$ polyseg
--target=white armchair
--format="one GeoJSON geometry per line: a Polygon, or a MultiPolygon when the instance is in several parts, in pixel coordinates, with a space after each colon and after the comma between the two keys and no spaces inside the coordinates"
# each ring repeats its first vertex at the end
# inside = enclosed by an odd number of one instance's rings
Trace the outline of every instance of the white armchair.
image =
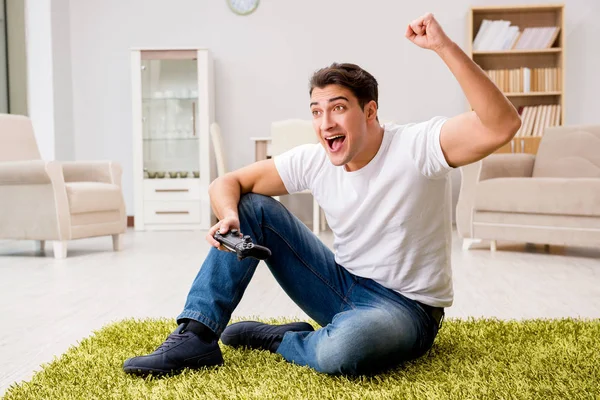
{"type": "MultiPolygon", "coordinates": [[[[285,120],[273,122],[271,126],[271,156],[274,157],[302,144],[313,143],[319,143],[311,121],[296,119],[285,120]]],[[[313,196],[313,232],[318,235],[321,230],[321,226],[325,224],[321,220],[321,210],[315,198],[313,196]]],[[[300,193],[311,193],[308,190],[300,193]]]]}
{"type": "Polygon", "coordinates": [[[114,251],[120,250],[121,236],[126,230],[125,206],[121,188],[122,168],[115,162],[71,162],[43,161],[40,156],[30,120],[23,116],[0,114],[0,239],[18,239],[38,241],[39,249],[43,251],[47,240],[53,240],[55,258],[65,258],[67,254],[67,241],[75,239],[108,235],[112,236],[114,251]]]}

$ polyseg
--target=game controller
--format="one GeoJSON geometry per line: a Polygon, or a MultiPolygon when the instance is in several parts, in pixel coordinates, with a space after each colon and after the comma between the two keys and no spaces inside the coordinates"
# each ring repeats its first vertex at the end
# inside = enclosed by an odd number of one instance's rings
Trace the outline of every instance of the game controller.
{"type": "Polygon", "coordinates": [[[214,234],[214,238],[226,248],[231,251],[237,253],[238,260],[242,260],[247,257],[251,257],[260,260],[264,260],[271,255],[271,251],[267,248],[253,243],[251,237],[247,235],[240,237],[238,229],[233,229],[222,235],[219,230],[214,234]]]}

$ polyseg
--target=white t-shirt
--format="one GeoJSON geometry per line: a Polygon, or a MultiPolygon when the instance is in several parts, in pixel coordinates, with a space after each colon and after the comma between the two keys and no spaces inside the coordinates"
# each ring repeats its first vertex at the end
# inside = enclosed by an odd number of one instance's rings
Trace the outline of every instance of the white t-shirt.
{"type": "Polygon", "coordinates": [[[357,171],[349,172],[332,164],[321,144],[302,145],[274,158],[275,165],[288,192],[293,193],[309,189],[323,210],[334,235],[333,245],[336,262],[355,275],[371,279],[407,297],[432,306],[445,307],[452,305],[453,295],[451,264],[451,190],[449,172],[452,168],[448,164],[442,152],[440,142],[440,130],[447,118],[436,117],[423,123],[385,126],[383,140],[375,157],[365,166],[357,171]]]}

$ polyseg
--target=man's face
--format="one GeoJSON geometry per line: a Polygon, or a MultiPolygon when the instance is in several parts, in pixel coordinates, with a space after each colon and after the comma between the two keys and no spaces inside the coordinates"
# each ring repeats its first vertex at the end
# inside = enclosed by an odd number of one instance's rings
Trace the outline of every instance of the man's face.
{"type": "MultiPolygon", "coordinates": [[[[341,86],[332,84],[322,88],[314,88],[311,95],[311,112],[313,116],[313,126],[321,143],[324,147],[332,164],[342,166],[349,163],[363,150],[367,137],[367,118],[360,106],[357,99],[349,89],[341,86]]],[[[353,170],[350,165],[348,170],[353,170]]]]}

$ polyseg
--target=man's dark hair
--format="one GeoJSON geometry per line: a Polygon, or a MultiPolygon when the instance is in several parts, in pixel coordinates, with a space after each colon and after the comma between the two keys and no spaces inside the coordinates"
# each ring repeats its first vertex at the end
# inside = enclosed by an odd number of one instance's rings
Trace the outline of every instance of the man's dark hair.
{"type": "Polygon", "coordinates": [[[378,108],[378,84],[375,78],[369,73],[357,65],[348,63],[334,63],[327,67],[323,68],[315,72],[310,80],[310,90],[309,94],[312,95],[313,88],[323,88],[328,85],[335,84],[348,88],[358,100],[361,110],[369,101],[374,100],[378,108]]]}

